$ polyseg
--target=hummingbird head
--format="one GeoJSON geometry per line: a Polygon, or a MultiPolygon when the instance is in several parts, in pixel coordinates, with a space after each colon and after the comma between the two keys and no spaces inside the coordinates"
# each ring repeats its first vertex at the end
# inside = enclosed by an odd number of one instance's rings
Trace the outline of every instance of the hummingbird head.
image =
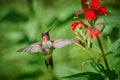
{"type": "Polygon", "coordinates": [[[49,31],[52,29],[49,29],[41,33],[42,39],[44,41],[49,41],[50,40],[49,33],[49,31]]]}

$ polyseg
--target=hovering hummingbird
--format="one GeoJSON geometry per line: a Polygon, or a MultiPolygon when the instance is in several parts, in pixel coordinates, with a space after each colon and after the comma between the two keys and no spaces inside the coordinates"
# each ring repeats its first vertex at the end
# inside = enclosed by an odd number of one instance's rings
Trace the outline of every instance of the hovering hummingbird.
{"type": "Polygon", "coordinates": [[[52,40],[54,41],[50,40],[49,31],[52,29],[50,29],[42,33],[41,34],[42,40],[42,44],[41,42],[37,42],[30,45],[26,47],[19,49],[18,52],[29,52],[33,53],[37,52],[41,52],[44,58],[45,62],[45,63],[48,69],[49,65],[53,70],[53,66],[52,53],[54,49],[63,47],[72,43],[75,43],[77,41],[75,40],[61,40],[63,39],[56,40],[52,40]]]}

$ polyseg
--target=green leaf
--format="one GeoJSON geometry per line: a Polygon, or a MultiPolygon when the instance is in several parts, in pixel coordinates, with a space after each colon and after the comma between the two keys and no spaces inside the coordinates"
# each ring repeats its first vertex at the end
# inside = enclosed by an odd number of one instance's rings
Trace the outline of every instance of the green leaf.
{"type": "Polygon", "coordinates": [[[115,70],[111,70],[107,71],[109,70],[105,70],[102,72],[106,75],[105,76],[109,78],[109,80],[115,80],[119,77],[118,76],[115,70]]]}
{"type": "Polygon", "coordinates": [[[86,60],[83,64],[84,66],[84,64],[89,63],[89,64],[95,71],[100,72],[104,69],[102,66],[103,65],[96,62],[96,61],[92,59],[90,59],[86,60]]]}
{"type": "Polygon", "coordinates": [[[81,77],[85,77],[89,80],[105,80],[103,76],[101,74],[92,72],[85,72],[83,73],[78,73],[73,75],[62,77],[63,78],[74,78],[81,77]]]}
{"type": "Polygon", "coordinates": [[[120,53],[120,39],[119,39],[115,41],[108,50],[107,54],[114,53],[120,53]]]}

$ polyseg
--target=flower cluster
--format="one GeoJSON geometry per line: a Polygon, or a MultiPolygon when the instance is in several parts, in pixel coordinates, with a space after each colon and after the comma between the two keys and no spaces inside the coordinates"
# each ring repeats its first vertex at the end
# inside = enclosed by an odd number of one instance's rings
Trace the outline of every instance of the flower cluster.
{"type": "Polygon", "coordinates": [[[76,10],[76,17],[74,17],[78,20],[77,21],[72,23],[71,27],[72,31],[75,31],[77,39],[80,41],[80,45],[82,44],[84,46],[89,46],[90,44],[91,38],[92,40],[95,36],[97,39],[100,33],[101,35],[102,31],[96,28],[95,25],[96,22],[98,18],[98,16],[102,15],[105,16],[107,15],[108,10],[107,8],[103,8],[102,6],[102,2],[101,4],[100,0],[81,0],[82,5],[82,9],[78,10],[77,12],[76,10]],[[82,14],[80,13],[84,13],[84,17],[86,21],[87,19],[88,23],[89,24],[84,23],[79,17],[79,14],[82,14]]]}

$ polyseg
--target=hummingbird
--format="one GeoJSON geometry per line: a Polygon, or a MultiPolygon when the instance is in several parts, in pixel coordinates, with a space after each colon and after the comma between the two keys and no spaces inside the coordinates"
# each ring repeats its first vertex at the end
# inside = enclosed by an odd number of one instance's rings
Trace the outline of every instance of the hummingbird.
{"type": "Polygon", "coordinates": [[[42,41],[43,42],[37,42],[30,45],[26,47],[19,49],[18,52],[29,52],[34,53],[38,52],[42,53],[43,56],[45,61],[46,66],[48,69],[49,65],[53,70],[53,63],[52,56],[53,50],[57,48],[61,48],[72,43],[75,43],[76,41],[77,40],[73,40],[65,39],[67,40],[62,39],[54,40],[50,40],[49,31],[52,29],[49,29],[41,33],[42,41]]]}

